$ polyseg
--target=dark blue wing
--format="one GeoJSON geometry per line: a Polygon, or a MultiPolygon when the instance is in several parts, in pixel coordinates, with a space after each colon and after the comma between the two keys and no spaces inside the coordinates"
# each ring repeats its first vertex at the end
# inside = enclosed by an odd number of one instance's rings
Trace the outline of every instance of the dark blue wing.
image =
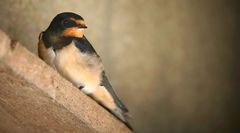
{"type": "Polygon", "coordinates": [[[122,109],[122,111],[127,112],[128,112],[128,109],[126,107],[121,101],[114,91],[114,90],[109,81],[104,71],[102,73],[102,81],[101,85],[105,87],[109,92],[112,96],[115,102],[120,109],[122,109]]]}

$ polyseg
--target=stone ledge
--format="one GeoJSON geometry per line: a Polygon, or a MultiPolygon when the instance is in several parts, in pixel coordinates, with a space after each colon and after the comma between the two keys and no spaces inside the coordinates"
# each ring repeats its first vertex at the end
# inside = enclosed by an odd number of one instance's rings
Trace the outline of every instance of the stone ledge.
{"type": "Polygon", "coordinates": [[[77,89],[69,82],[60,76],[56,71],[51,68],[35,55],[30,52],[17,42],[12,42],[6,34],[0,31],[0,132],[55,132],[84,132],[88,133],[93,132],[100,132],[105,133],[112,132],[116,133],[125,132],[131,132],[126,126],[94,101],[77,89]]]}

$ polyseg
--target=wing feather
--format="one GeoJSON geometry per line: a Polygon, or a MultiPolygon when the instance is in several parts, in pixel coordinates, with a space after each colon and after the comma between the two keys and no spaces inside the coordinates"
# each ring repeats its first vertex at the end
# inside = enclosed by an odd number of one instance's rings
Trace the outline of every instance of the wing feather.
{"type": "Polygon", "coordinates": [[[107,89],[114,99],[114,100],[118,107],[124,111],[125,113],[129,111],[128,110],[126,106],[122,103],[120,99],[116,94],[107,77],[104,71],[102,73],[102,81],[101,85],[105,87],[107,89]]]}

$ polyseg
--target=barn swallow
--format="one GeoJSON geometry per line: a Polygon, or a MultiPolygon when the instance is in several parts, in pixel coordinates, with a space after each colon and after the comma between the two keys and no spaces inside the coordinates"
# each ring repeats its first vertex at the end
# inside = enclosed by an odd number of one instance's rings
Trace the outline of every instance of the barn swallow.
{"type": "Polygon", "coordinates": [[[104,67],[102,63],[101,59],[91,44],[87,39],[84,34],[84,32],[87,27],[84,20],[81,16],[74,13],[69,12],[59,13],[56,17],[54,17],[48,28],[39,34],[38,53],[39,57],[52,67],[58,71],[61,75],[71,82],[83,92],[89,96],[96,101],[123,122],[131,129],[132,129],[130,125],[127,120],[127,114],[128,110],[124,104],[121,101],[114,91],[105,73],[104,67]]]}

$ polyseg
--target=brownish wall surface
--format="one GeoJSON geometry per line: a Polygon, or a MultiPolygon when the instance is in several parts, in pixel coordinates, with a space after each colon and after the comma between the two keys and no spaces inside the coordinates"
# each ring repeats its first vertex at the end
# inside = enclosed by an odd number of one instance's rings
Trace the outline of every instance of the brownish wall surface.
{"type": "Polygon", "coordinates": [[[131,122],[138,133],[163,132],[161,133],[216,132],[231,132],[239,129],[239,107],[240,109],[238,94],[240,88],[239,79],[240,72],[239,57],[239,19],[237,18],[239,14],[238,2],[226,0],[214,0],[210,1],[206,0],[199,1],[187,0],[138,0],[134,1],[126,0],[83,0],[85,1],[73,0],[64,1],[58,0],[24,0],[20,1],[12,0],[0,0],[0,18],[1,22],[0,27],[12,37],[26,45],[29,50],[36,54],[37,40],[39,33],[45,29],[56,14],[65,11],[71,11],[79,14],[85,18],[88,28],[86,35],[103,59],[107,72],[114,87],[131,112],[132,118],[131,122]]]}

